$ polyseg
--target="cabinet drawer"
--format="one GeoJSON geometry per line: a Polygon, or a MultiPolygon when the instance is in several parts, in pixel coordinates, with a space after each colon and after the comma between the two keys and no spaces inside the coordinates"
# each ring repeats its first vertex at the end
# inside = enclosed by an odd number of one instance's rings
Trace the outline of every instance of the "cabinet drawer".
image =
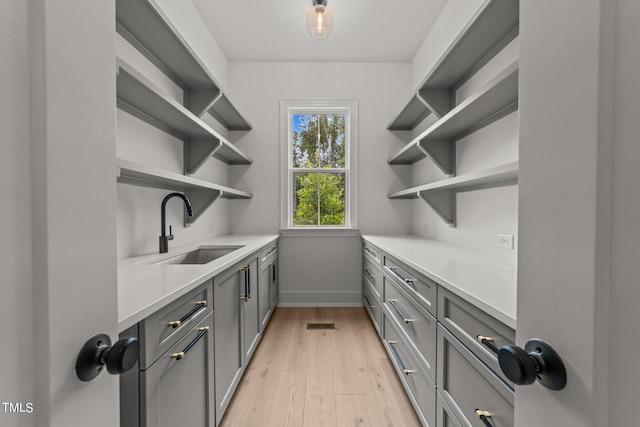
{"type": "Polygon", "coordinates": [[[375,292],[378,299],[382,300],[383,296],[383,283],[382,274],[380,268],[374,265],[366,256],[363,261],[363,274],[365,278],[372,286],[375,292]]]}
{"type": "Polygon", "coordinates": [[[441,287],[438,297],[438,319],[447,329],[498,375],[513,388],[513,384],[504,377],[499,367],[496,353],[491,347],[498,349],[505,345],[515,345],[515,331],[501,322],[449,291],[441,287]],[[487,337],[490,341],[481,343],[478,338],[487,337]]]}
{"type": "Polygon", "coordinates": [[[363,280],[363,303],[377,331],[379,336],[382,336],[382,332],[381,328],[382,324],[382,307],[377,297],[375,296],[375,292],[367,280],[363,280]]]}
{"type": "Polygon", "coordinates": [[[376,247],[370,243],[365,241],[363,250],[365,259],[369,259],[374,265],[381,266],[382,252],[376,247]]]}
{"type": "Polygon", "coordinates": [[[210,280],[203,285],[180,298],[143,320],[140,324],[140,334],[143,344],[140,355],[140,369],[146,369],[180,339],[184,334],[204,317],[213,310],[213,296],[212,281],[210,280]]]}
{"type": "Polygon", "coordinates": [[[435,427],[435,423],[436,387],[421,367],[407,346],[404,340],[396,328],[393,321],[389,320],[386,315],[383,315],[384,329],[384,344],[394,367],[423,425],[429,427],[435,427]]]}
{"type": "Polygon", "coordinates": [[[404,333],[407,340],[407,344],[411,347],[417,358],[434,382],[436,377],[436,338],[437,324],[436,319],[427,312],[405,292],[398,288],[395,283],[388,281],[385,285],[385,292],[384,309],[386,316],[394,320],[398,329],[404,333]]]}
{"type": "Polygon", "coordinates": [[[385,254],[384,257],[384,274],[396,283],[419,303],[423,307],[435,317],[436,315],[436,307],[435,307],[437,291],[437,284],[423,275],[408,267],[402,263],[385,254]]]}
{"type": "Polygon", "coordinates": [[[485,423],[476,416],[476,408],[491,413],[491,422],[495,427],[508,426],[513,426],[514,418],[514,391],[467,349],[462,343],[443,327],[438,325],[438,365],[437,369],[439,389],[444,400],[461,424],[468,426],[485,427],[485,423]]]}
{"type": "Polygon", "coordinates": [[[215,411],[212,398],[213,386],[213,314],[209,313],[202,321],[189,331],[148,369],[140,372],[141,408],[141,427],[167,427],[180,425],[210,427],[215,427],[215,411]]]}
{"type": "Polygon", "coordinates": [[[263,264],[267,262],[267,258],[274,257],[277,255],[278,249],[278,243],[277,241],[268,245],[261,250],[261,256],[260,254],[261,263],[263,264]]]}

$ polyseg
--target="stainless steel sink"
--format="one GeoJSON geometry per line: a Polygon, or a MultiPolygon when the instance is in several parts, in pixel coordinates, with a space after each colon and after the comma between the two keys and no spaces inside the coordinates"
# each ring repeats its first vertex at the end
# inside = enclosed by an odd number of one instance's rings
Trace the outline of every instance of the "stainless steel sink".
{"type": "Polygon", "coordinates": [[[181,254],[175,256],[151,263],[152,265],[175,264],[205,264],[213,261],[238,249],[239,249],[245,246],[202,246],[195,250],[181,254]]]}

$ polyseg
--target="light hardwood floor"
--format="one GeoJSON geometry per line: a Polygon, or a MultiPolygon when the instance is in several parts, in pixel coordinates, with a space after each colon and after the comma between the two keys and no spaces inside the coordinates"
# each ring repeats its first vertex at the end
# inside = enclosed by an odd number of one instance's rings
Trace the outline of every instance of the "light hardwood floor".
{"type": "Polygon", "coordinates": [[[293,308],[283,307],[276,310],[221,422],[221,427],[249,426],[253,427],[284,426],[299,427],[386,426],[419,427],[420,423],[364,308],[293,308]],[[306,323],[335,323],[336,330],[307,330],[306,323]]]}

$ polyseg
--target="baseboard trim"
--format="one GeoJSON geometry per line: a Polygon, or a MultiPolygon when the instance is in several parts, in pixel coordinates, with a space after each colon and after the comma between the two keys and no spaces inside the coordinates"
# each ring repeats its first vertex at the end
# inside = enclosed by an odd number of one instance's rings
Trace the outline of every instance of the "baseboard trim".
{"type": "Polygon", "coordinates": [[[325,292],[309,291],[296,291],[292,292],[280,291],[278,306],[283,307],[358,307],[362,306],[362,293],[359,291],[329,291],[325,292]]]}

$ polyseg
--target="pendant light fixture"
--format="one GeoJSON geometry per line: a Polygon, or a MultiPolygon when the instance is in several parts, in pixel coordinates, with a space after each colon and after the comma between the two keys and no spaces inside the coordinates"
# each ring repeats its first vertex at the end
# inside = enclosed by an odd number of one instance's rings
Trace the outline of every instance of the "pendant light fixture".
{"type": "Polygon", "coordinates": [[[327,8],[327,0],[312,0],[313,7],[307,16],[306,25],[307,23],[307,29],[309,33],[314,39],[321,40],[327,38],[331,31],[333,26],[333,17],[331,13],[327,8]]]}

